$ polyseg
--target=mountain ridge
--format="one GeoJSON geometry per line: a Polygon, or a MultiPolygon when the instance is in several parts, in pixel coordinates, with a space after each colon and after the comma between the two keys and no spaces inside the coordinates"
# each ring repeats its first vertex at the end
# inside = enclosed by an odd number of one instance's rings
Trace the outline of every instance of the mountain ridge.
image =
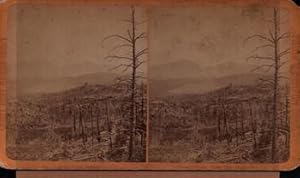
{"type": "Polygon", "coordinates": [[[114,81],[118,74],[106,72],[98,72],[96,73],[89,73],[81,75],[75,76],[70,76],[58,78],[44,78],[40,79],[34,78],[29,78],[10,82],[8,88],[9,86],[10,91],[16,91],[19,95],[23,95],[39,93],[50,93],[63,91],[74,87],[80,86],[86,83],[89,84],[102,84],[106,85],[110,84],[114,81]]]}

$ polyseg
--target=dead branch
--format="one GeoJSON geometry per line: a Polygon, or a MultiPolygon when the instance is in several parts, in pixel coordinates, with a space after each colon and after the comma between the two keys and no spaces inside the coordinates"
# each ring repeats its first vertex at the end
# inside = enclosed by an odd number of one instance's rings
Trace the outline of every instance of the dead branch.
{"type": "Polygon", "coordinates": [[[279,69],[287,63],[289,62],[287,61],[283,62],[279,65],[278,69],[279,67],[279,69]]]}
{"type": "Polygon", "coordinates": [[[138,58],[143,55],[147,53],[148,49],[149,48],[146,48],[142,50],[136,54],[136,58],[138,58]]]}
{"type": "Polygon", "coordinates": [[[118,45],[111,49],[108,53],[110,54],[116,50],[124,47],[132,47],[132,45],[130,44],[122,44],[118,45]]]}
{"type": "Polygon", "coordinates": [[[117,34],[113,35],[111,35],[104,38],[103,41],[103,42],[107,40],[115,38],[123,40],[127,42],[131,43],[131,40],[121,35],[117,34]]]}
{"type": "Polygon", "coordinates": [[[111,69],[111,70],[115,70],[121,68],[123,68],[122,72],[125,72],[131,67],[133,66],[130,64],[120,64],[112,68],[111,69]]]}
{"type": "Polygon", "coordinates": [[[279,59],[280,58],[290,53],[290,49],[288,47],[287,49],[278,54],[279,59]]]}
{"type": "Polygon", "coordinates": [[[114,55],[109,55],[104,58],[106,59],[111,59],[109,60],[118,59],[122,59],[131,60],[129,61],[134,60],[130,57],[122,56],[114,55]]]}
{"type": "Polygon", "coordinates": [[[275,41],[275,38],[271,30],[269,29],[271,28],[268,28],[268,32],[272,40],[275,41]]]}
{"type": "MultiPolygon", "coordinates": [[[[130,34],[130,30],[127,30],[127,33],[131,41],[131,43],[133,42],[133,38],[131,32],[130,34]]],[[[131,46],[132,46],[133,45],[131,45],[131,46]]]]}
{"type": "Polygon", "coordinates": [[[138,69],[136,73],[139,74],[144,75],[145,72],[143,71],[138,71],[138,69]]]}
{"type": "Polygon", "coordinates": [[[261,49],[265,48],[270,47],[274,48],[274,45],[268,44],[264,45],[262,45],[255,48],[252,52],[255,52],[259,50],[260,49],[261,49]]]}
{"type": "Polygon", "coordinates": [[[142,62],[138,62],[135,67],[136,69],[140,67],[138,66],[140,66],[146,62],[144,61],[140,61],[142,62]]]}
{"type": "Polygon", "coordinates": [[[268,83],[272,85],[273,87],[274,83],[274,80],[272,79],[268,79],[260,78],[259,81],[264,83],[268,83]]]}
{"type": "Polygon", "coordinates": [[[289,80],[289,78],[285,76],[281,75],[279,75],[278,78],[280,79],[284,79],[289,80]]]}
{"type": "Polygon", "coordinates": [[[146,77],[142,76],[138,76],[137,74],[136,78],[139,79],[146,79],[146,77]]]}
{"type": "Polygon", "coordinates": [[[254,56],[249,56],[247,59],[247,61],[253,59],[259,60],[263,60],[274,61],[274,58],[273,57],[269,57],[265,56],[267,57],[263,56],[253,55],[254,56]]]}
{"type": "Polygon", "coordinates": [[[140,39],[146,38],[146,33],[144,32],[140,33],[142,34],[137,35],[135,39],[134,40],[135,42],[140,39]]]}
{"type": "MultiPolygon", "coordinates": [[[[150,20],[147,19],[139,22],[135,22],[136,27],[137,26],[143,24],[144,24],[150,20]]],[[[119,21],[124,22],[132,24],[132,20],[126,19],[124,19],[119,21]]]]}
{"type": "Polygon", "coordinates": [[[284,39],[286,39],[290,38],[290,34],[286,32],[286,33],[281,34],[276,40],[277,41],[284,39]]]}
{"type": "Polygon", "coordinates": [[[246,43],[250,40],[257,38],[263,40],[264,40],[271,43],[272,44],[275,42],[271,39],[262,35],[256,34],[257,35],[253,35],[245,39],[244,43],[246,43]]]}
{"type": "Polygon", "coordinates": [[[257,67],[250,71],[252,71],[252,72],[260,70],[264,70],[264,72],[268,72],[273,68],[275,67],[275,64],[263,64],[265,65],[261,65],[257,67]]]}

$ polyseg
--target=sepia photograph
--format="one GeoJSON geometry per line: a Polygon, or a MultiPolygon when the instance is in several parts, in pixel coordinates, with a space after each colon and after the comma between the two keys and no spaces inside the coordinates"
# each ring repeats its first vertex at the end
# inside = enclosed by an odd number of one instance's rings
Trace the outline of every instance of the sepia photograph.
{"type": "Polygon", "coordinates": [[[74,161],[144,162],[146,155],[147,86],[146,73],[146,57],[147,52],[146,39],[146,16],[143,8],[128,6],[75,6],[16,5],[10,8],[9,16],[8,67],[7,126],[7,153],[10,159],[17,160],[62,161],[60,160],[74,161]]]}
{"type": "Polygon", "coordinates": [[[149,120],[150,125],[149,162],[238,163],[273,163],[286,162],[289,158],[290,137],[289,114],[290,107],[289,82],[290,27],[288,11],[278,8],[268,8],[254,5],[245,7],[229,7],[221,6],[189,7],[170,7],[154,8],[150,9],[149,36],[149,120]]]}
{"type": "Polygon", "coordinates": [[[300,123],[297,118],[300,114],[300,88],[297,81],[300,75],[300,65],[298,52],[300,28],[299,10],[291,1],[255,0],[240,1],[232,0],[217,1],[209,0],[168,0],[164,1],[154,0],[139,1],[125,0],[62,0],[58,1],[38,0],[15,1],[8,0],[0,4],[0,165],[8,169],[34,170],[39,169],[51,170],[154,171],[237,171],[241,170],[266,171],[290,170],[299,163],[300,145],[297,140],[300,133],[300,123]]]}

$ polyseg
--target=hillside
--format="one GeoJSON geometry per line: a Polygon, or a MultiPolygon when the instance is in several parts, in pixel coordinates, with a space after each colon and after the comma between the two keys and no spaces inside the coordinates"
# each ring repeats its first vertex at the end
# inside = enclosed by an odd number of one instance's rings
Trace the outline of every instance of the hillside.
{"type": "MultiPolygon", "coordinates": [[[[60,78],[39,78],[39,76],[24,79],[16,81],[17,89],[19,95],[24,95],[40,93],[52,93],[59,92],[65,90],[69,88],[77,87],[82,85],[85,83],[87,83],[91,85],[99,84],[106,85],[112,84],[112,83],[117,76],[117,75],[113,73],[101,72],[97,72],[99,73],[82,74],[84,75],[66,77],[60,78]]],[[[12,86],[15,85],[13,80],[11,80],[9,86],[13,89],[14,89],[12,86]]]]}
{"type": "MultiPolygon", "coordinates": [[[[127,90],[124,88],[116,87],[112,85],[93,85],[85,83],[86,84],[58,92],[21,96],[14,100],[9,100],[7,132],[9,136],[7,140],[8,146],[8,154],[10,158],[18,160],[70,160],[93,161],[128,161],[128,148],[130,124],[130,117],[129,112],[131,104],[127,90]]],[[[135,162],[144,161],[145,157],[146,131],[146,91],[144,86],[137,86],[136,100],[136,111],[135,136],[132,138],[135,143],[133,156],[131,160],[135,162]]]]}
{"type": "MultiPolygon", "coordinates": [[[[150,102],[150,146],[149,157],[151,162],[212,162],[221,163],[267,162],[272,161],[270,155],[271,146],[270,141],[270,133],[272,129],[272,92],[268,89],[261,88],[256,85],[240,85],[231,83],[216,89],[201,93],[173,93],[168,95],[152,98],[150,102]]],[[[281,162],[288,160],[289,138],[289,122],[288,118],[289,114],[287,99],[286,90],[282,88],[280,97],[278,103],[278,116],[276,124],[278,128],[277,144],[279,145],[278,151],[278,161],[281,162]]]]}
{"type": "Polygon", "coordinates": [[[158,97],[170,95],[175,94],[192,94],[196,93],[200,94],[203,93],[224,87],[230,84],[237,86],[242,85],[249,85],[247,84],[253,85],[261,78],[266,77],[260,74],[244,73],[239,74],[230,75],[219,77],[210,77],[199,79],[192,79],[188,78],[161,80],[163,79],[150,79],[150,90],[149,92],[151,97],[158,97]]]}

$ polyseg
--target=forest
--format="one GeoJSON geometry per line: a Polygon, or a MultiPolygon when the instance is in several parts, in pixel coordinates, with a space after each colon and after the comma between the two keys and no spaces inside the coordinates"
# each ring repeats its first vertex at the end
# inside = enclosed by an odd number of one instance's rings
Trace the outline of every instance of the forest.
{"type": "MultiPolygon", "coordinates": [[[[235,86],[229,85],[229,86],[204,94],[198,94],[172,96],[168,96],[151,101],[150,118],[150,142],[149,155],[150,161],[157,162],[228,162],[234,163],[257,162],[270,162],[271,155],[272,117],[272,97],[269,91],[265,89],[258,88],[254,86],[235,86]]],[[[277,153],[278,161],[286,161],[289,153],[289,107],[288,88],[282,88],[278,111],[277,126],[277,137],[276,142],[279,147],[277,153]]]]}
{"type": "MultiPolygon", "coordinates": [[[[12,133],[7,136],[15,138],[8,138],[9,142],[7,150],[11,157],[18,160],[75,160],[82,161],[86,160],[91,161],[128,161],[128,148],[130,133],[130,114],[129,110],[131,105],[130,95],[126,94],[122,88],[111,87],[100,85],[91,85],[85,84],[85,85],[61,92],[50,94],[43,94],[39,96],[31,97],[24,97],[16,101],[11,101],[8,114],[8,133],[12,133]]],[[[136,121],[134,135],[134,144],[133,153],[131,161],[145,161],[146,111],[146,105],[147,99],[145,94],[147,86],[141,83],[138,87],[136,94],[136,121]]]]}

